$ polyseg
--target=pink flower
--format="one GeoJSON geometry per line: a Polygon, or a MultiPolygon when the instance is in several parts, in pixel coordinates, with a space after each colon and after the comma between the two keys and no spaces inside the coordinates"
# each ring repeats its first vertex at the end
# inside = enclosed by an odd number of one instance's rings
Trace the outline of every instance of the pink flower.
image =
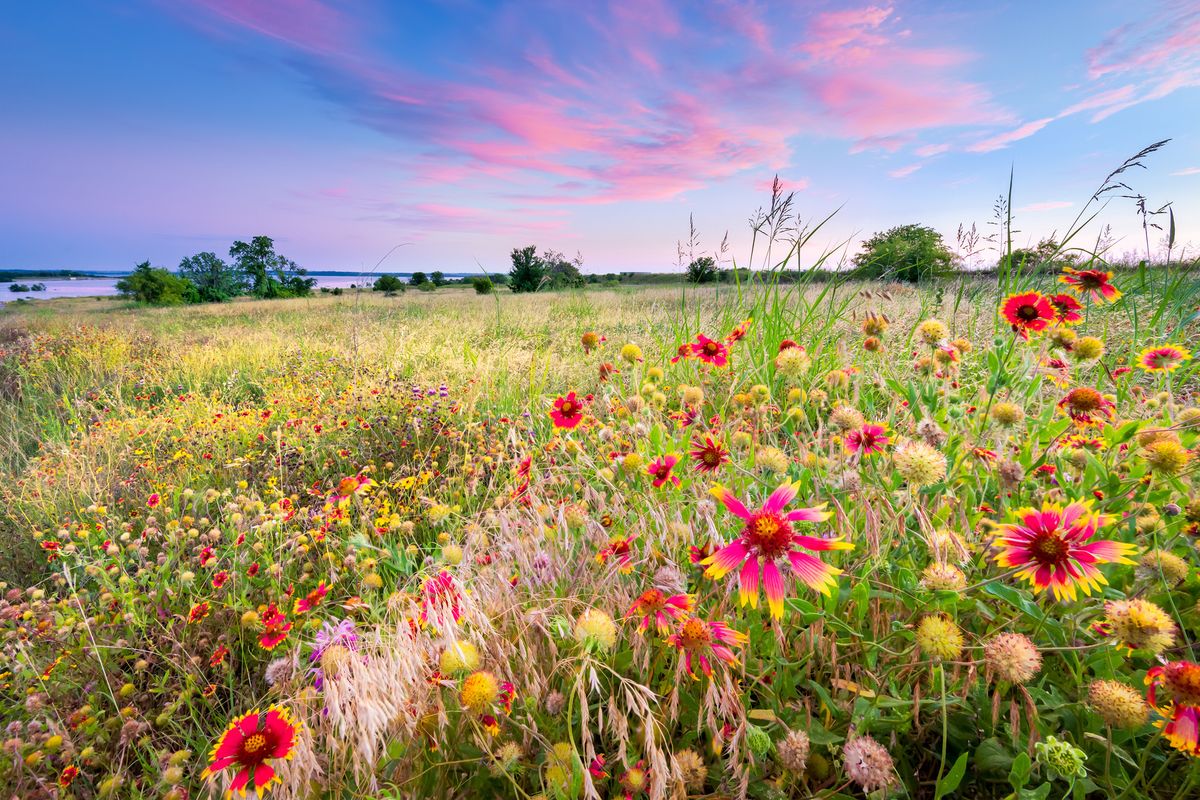
{"type": "Polygon", "coordinates": [[[652,485],[657,489],[669,482],[679,487],[681,480],[672,474],[672,470],[678,461],[677,457],[673,455],[666,455],[655,460],[648,465],[647,474],[653,478],[652,485]]]}
{"type": "Polygon", "coordinates": [[[567,396],[557,398],[554,403],[553,410],[549,413],[556,428],[571,429],[575,428],[582,420],[583,404],[576,396],[576,392],[572,391],[567,396]]]}
{"type": "Polygon", "coordinates": [[[826,539],[799,534],[792,527],[793,522],[821,522],[832,516],[821,507],[801,508],[785,514],[783,509],[797,496],[796,484],[785,482],[772,493],[761,509],[752,512],[728,490],[718,484],[710,491],[731,512],[746,522],[739,536],[704,560],[707,577],[719,579],[739,565],[739,604],[757,607],[760,576],[772,617],[782,618],[784,602],[784,583],[776,561],[786,559],[797,578],[812,588],[827,595],[836,583],[835,576],[842,571],[801,550],[820,551],[852,549],[852,545],[835,539],[826,539]]]}
{"type": "Polygon", "coordinates": [[[890,441],[887,426],[873,423],[866,423],[859,428],[848,432],[845,436],[845,445],[848,451],[862,455],[870,455],[882,453],[890,441]]]}
{"type": "Polygon", "coordinates": [[[706,363],[716,367],[722,367],[728,365],[728,349],[725,343],[713,340],[699,333],[696,337],[696,343],[691,346],[693,356],[706,363]]]}

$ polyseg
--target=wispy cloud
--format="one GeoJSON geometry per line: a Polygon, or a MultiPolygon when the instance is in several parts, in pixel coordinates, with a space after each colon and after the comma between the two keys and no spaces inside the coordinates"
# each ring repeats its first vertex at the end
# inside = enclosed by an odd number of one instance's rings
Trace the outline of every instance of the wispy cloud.
{"type": "Polygon", "coordinates": [[[1004,148],[1015,142],[1033,135],[1052,122],[1055,118],[1044,118],[1022,124],[1016,128],[970,144],[965,147],[968,152],[981,153],[990,152],[1004,148]]]}
{"type": "Polygon", "coordinates": [[[920,163],[914,163],[889,171],[889,176],[897,179],[906,177],[918,171],[923,165],[920,163]]]}
{"type": "Polygon", "coordinates": [[[1190,167],[1171,173],[1172,176],[1187,176],[1200,174],[1200,167],[1190,167]]]}

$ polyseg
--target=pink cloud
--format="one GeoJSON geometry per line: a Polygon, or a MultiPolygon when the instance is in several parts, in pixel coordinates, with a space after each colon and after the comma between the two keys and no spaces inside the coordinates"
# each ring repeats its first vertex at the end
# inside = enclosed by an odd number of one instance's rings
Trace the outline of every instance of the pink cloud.
{"type": "Polygon", "coordinates": [[[889,171],[888,175],[893,178],[898,179],[906,177],[918,171],[923,165],[920,163],[915,163],[905,166],[889,171]]]}
{"type": "Polygon", "coordinates": [[[942,143],[926,145],[916,148],[914,152],[917,156],[924,158],[928,158],[948,152],[951,148],[950,144],[942,143]]]}
{"type": "Polygon", "coordinates": [[[1171,173],[1172,176],[1188,176],[1200,174],[1200,167],[1190,167],[1171,173]]]}
{"type": "Polygon", "coordinates": [[[1009,131],[969,144],[965,148],[968,152],[985,153],[1005,148],[1015,142],[1033,135],[1055,120],[1051,117],[1031,121],[1009,131]]]}
{"type": "MultiPolygon", "coordinates": [[[[806,189],[811,185],[811,181],[807,178],[791,179],[783,179],[779,179],[783,193],[796,192],[800,192],[806,189]]],[[[775,178],[773,177],[754,181],[754,187],[756,191],[763,193],[770,194],[773,190],[775,178]]]]}

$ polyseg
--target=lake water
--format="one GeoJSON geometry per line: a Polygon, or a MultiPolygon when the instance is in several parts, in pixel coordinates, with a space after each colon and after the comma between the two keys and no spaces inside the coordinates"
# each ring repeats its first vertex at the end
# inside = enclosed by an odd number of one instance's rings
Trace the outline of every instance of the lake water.
{"type": "MultiPolygon", "coordinates": [[[[0,283],[0,305],[21,298],[42,299],[103,296],[114,296],[118,294],[116,289],[117,277],[103,278],[48,279],[19,279],[13,282],[28,285],[40,282],[46,286],[46,291],[30,292],[10,292],[11,283],[0,283]]],[[[311,275],[316,281],[316,289],[325,288],[349,288],[353,285],[358,286],[370,286],[378,276],[370,275],[338,274],[340,275],[311,275]]],[[[408,275],[399,275],[403,279],[407,281],[408,275]]],[[[455,277],[448,273],[446,277],[455,277]]]]}

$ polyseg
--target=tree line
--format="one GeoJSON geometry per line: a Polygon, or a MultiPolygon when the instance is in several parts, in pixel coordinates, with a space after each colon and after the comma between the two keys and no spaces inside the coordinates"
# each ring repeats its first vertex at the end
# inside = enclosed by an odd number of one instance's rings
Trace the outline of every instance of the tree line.
{"type": "Polygon", "coordinates": [[[225,302],[242,295],[263,299],[309,296],[316,281],[292,260],[276,252],[273,239],[267,236],[254,236],[250,242],[235,241],[230,248],[228,262],[211,252],[202,252],[182,259],[175,272],[143,262],[137,265],[132,273],[117,282],[116,287],[120,294],[136,301],[157,305],[178,305],[192,303],[225,302]]]}

